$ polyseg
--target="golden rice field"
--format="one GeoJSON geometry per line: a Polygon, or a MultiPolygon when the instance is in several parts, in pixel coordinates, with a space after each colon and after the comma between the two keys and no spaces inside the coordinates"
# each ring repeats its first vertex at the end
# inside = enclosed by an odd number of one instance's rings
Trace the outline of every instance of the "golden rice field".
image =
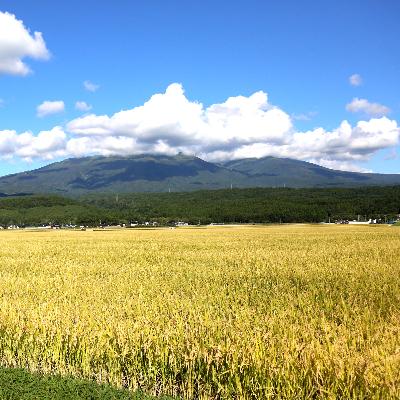
{"type": "Polygon", "coordinates": [[[163,393],[190,399],[400,399],[400,229],[392,227],[310,226],[272,226],[268,227],[219,227],[203,229],[175,229],[68,232],[64,231],[41,232],[7,231],[0,233],[0,365],[10,367],[18,366],[45,373],[58,373],[91,379],[154,394],[163,393]]]}

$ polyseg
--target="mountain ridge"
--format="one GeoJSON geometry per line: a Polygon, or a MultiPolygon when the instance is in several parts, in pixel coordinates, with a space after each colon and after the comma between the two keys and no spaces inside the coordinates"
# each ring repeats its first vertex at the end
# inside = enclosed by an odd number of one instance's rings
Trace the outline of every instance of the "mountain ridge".
{"type": "Polygon", "coordinates": [[[209,162],[197,157],[180,153],[174,156],[145,154],[132,156],[94,156],[78,158],[71,158],[55,162],[34,170],[7,175],[0,178],[0,193],[54,193],[70,195],[94,192],[159,192],[174,191],[178,192],[209,189],[261,187],[278,187],[283,186],[297,188],[379,186],[400,184],[400,174],[386,174],[364,173],[334,170],[304,161],[269,156],[261,158],[248,158],[216,163],[209,162]]]}

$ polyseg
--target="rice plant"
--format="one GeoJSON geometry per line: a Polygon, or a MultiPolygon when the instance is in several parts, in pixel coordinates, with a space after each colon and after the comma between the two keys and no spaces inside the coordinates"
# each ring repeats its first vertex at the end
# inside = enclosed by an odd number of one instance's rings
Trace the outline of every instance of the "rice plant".
{"type": "Polygon", "coordinates": [[[400,235],[396,228],[382,227],[271,226],[267,227],[217,227],[206,229],[176,229],[67,232],[63,231],[41,232],[0,232],[0,366],[16,367],[35,372],[73,376],[156,395],[166,394],[189,399],[337,399],[394,399],[400,397],[400,235]]]}

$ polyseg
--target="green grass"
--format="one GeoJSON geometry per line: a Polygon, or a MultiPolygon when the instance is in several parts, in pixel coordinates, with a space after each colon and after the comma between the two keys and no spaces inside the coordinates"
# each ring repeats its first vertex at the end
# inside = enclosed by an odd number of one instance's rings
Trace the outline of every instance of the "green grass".
{"type": "MultiPolygon", "coordinates": [[[[0,368],[0,400],[87,400],[94,400],[98,399],[105,400],[147,400],[156,399],[155,397],[146,395],[138,391],[132,392],[127,390],[119,389],[104,384],[100,385],[94,382],[87,380],[82,380],[68,377],[34,374],[28,372],[22,369],[0,368]]],[[[168,400],[173,398],[169,397],[161,397],[157,399],[168,400]]]]}

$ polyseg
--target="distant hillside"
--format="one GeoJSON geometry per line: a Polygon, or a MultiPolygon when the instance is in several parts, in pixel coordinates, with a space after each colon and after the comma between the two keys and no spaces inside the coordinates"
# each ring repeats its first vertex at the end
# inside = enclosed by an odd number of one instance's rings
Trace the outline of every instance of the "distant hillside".
{"type": "Polygon", "coordinates": [[[296,160],[271,157],[237,160],[219,164],[207,162],[196,157],[179,154],[175,156],[146,155],[123,157],[90,157],[70,159],[48,165],[36,170],[0,177],[0,192],[4,195],[12,193],[52,193],[66,195],[78,195],[91,192],[114,193],[143,192],[175,192],[229,188],[231,184],[235,188],[264,187],[353,187],[377,185],[393,185],[400,184],[400,175],[378,174],[366,174],[333,170],[310,163],[296,160]]]}
{"type": "MultiPolygon", "coordinates": [[[[379,185],[387,185],[400,184],[400,174],[385,174],[359,173],[329,169],[312,163],[287,158],[265,157],[260,159],[254,158],[243,159],[230,161],[223,164],[225,167],[245,174],[253,179],[269,181],[273,185],[268,186],[306,187],[349,187],[379,185]]],[[[269,185],[258,185],[261,186],[267,186],[269,185]]]]}

